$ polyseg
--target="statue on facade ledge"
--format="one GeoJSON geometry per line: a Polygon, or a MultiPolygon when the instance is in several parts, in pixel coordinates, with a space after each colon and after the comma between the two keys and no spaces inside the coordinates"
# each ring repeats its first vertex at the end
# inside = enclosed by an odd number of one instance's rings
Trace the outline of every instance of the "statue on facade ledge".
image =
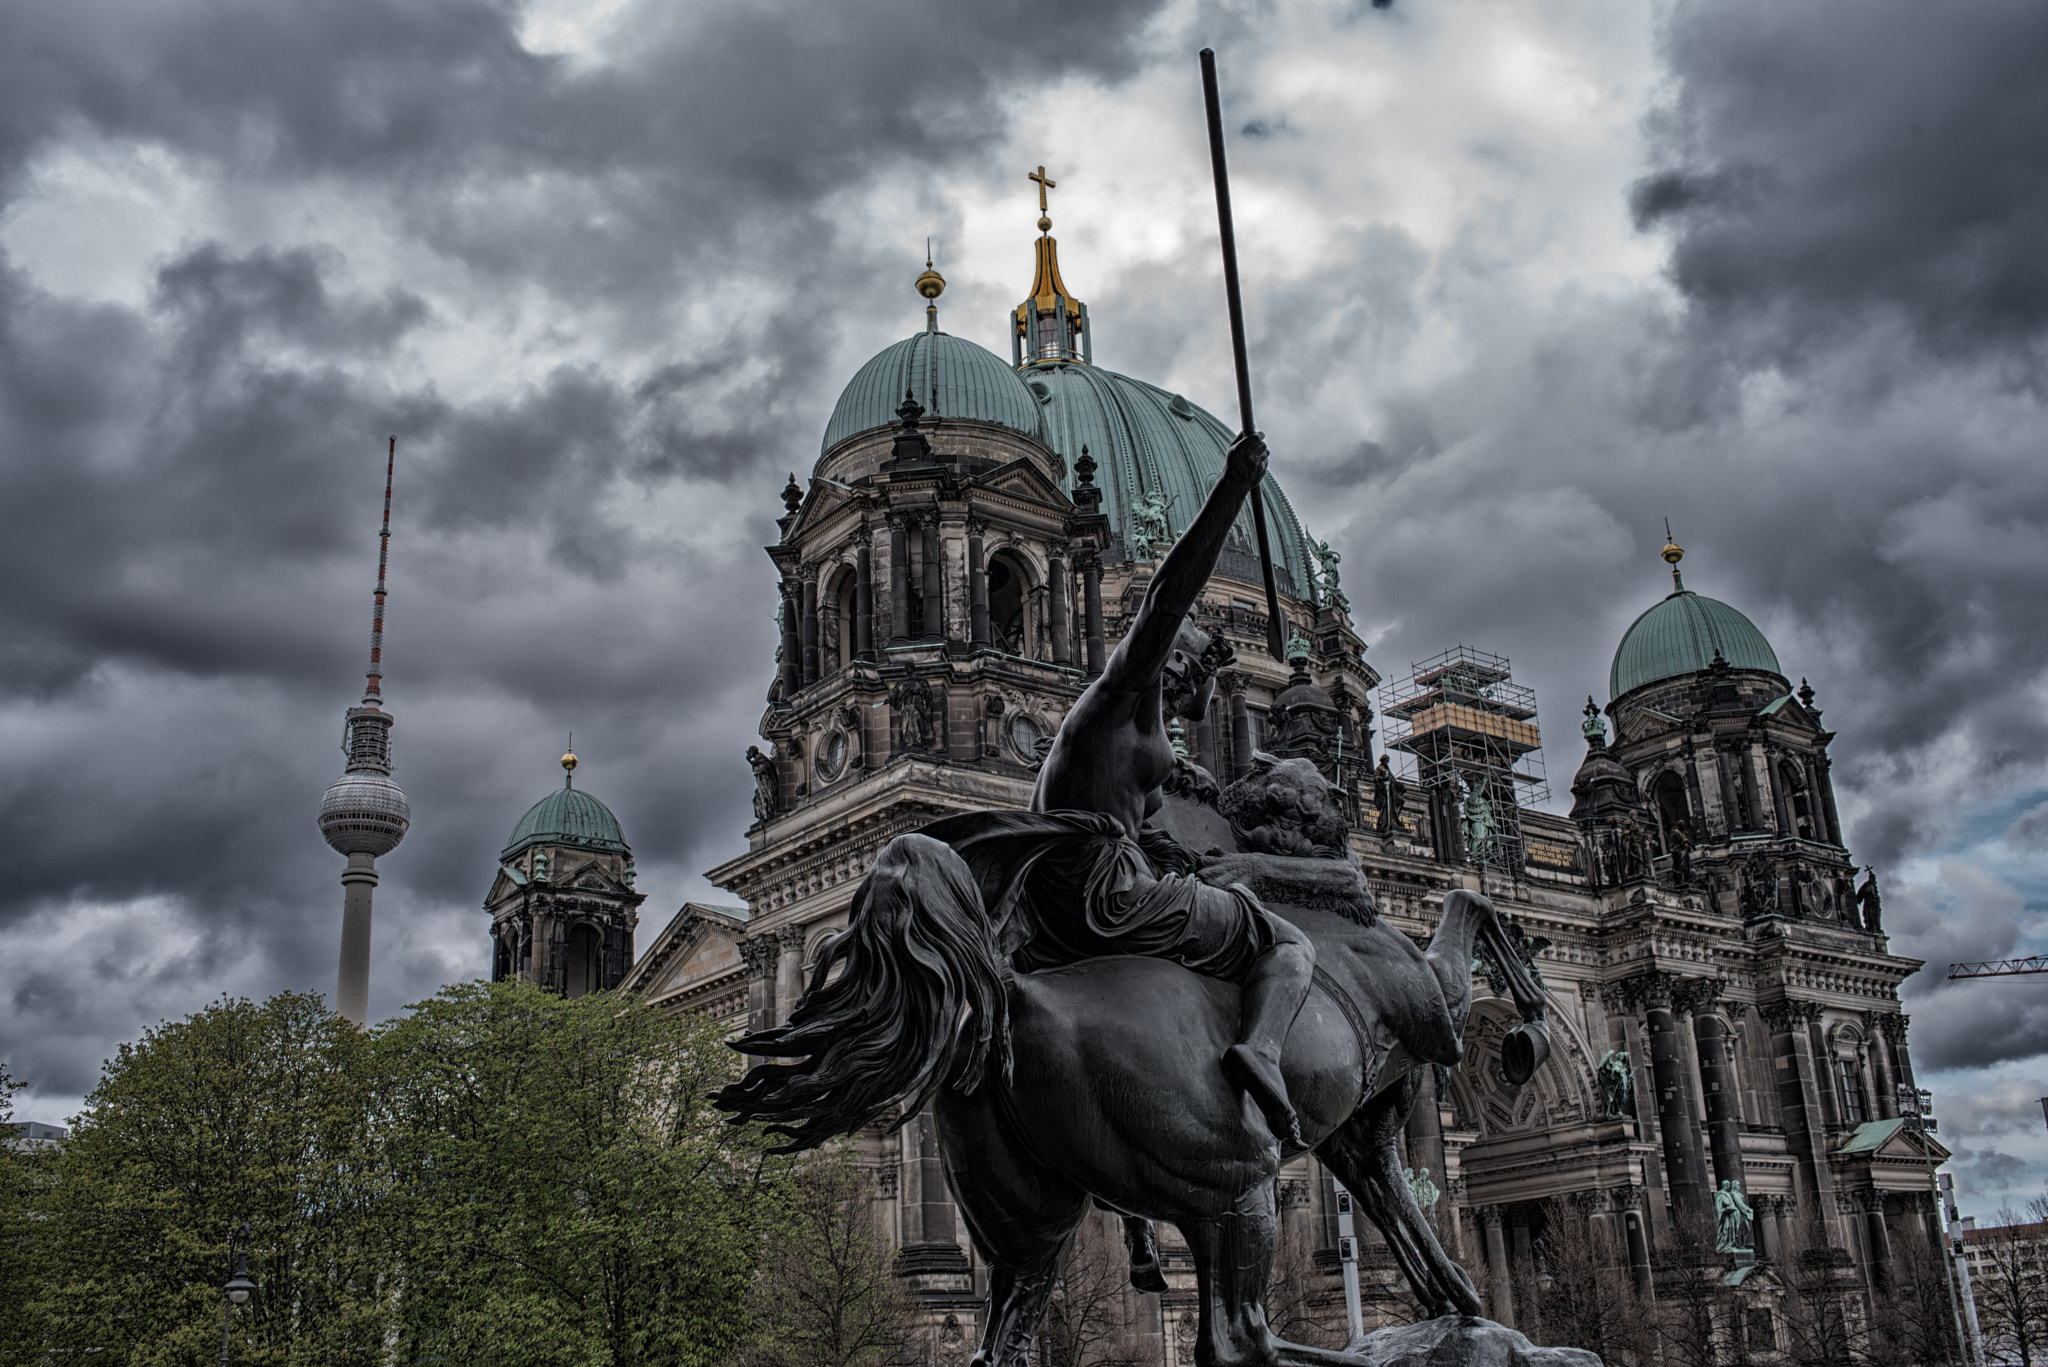
{"type": "Polygon", "coordinates": [[[1755,1212],[1746,1200],[1739,1181],[1731,1179],[1722,1182],[1715,1196],[1716,1230],[1716,1250],[1720,1252],[1753,1252],[1752,1222],[1755,1212]]]}
{"type": "Polygon", "coordinates": [[[1855,889],[1854,895],[1863,929],[1872,934],[1882,934],[1882,920],[1881,897],[1874,866],[1865,866],[1866,881],[1855,889]]]}
{"type": "Polygon", "coordinates": [[[1601,1100],[1603,1119],[1635,1119],[1633,1074],[1629,1053],[1621,1049],[1610,1049],[1597,1064],[1596,1074],[1601,1100]]]}
{"type": "Polygon", "coordinates": [[[1387,754],[1383,751],[1372,775],[1377,813],[1375,828],[1380,834],[1392,834],[1402,829],[1400,820],[1407,799],[1407,785],[1392,771],[1387,754]]]}
{"type": "Polygon", "coordinates": [[[753,774],[755,784],[753,808],[756,821],[767,821],[776,814],[777,796],[777,780],[773,762],[756,746],[750,745],[745,753],[753,774]]]}

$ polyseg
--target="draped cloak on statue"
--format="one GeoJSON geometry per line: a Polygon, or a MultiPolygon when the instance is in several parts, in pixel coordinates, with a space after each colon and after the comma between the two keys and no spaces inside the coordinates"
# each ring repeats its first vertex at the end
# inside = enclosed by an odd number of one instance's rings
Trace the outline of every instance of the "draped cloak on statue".
{"type": "Polygon", "coordinates": [[[1105,814],[1074,809],[1043,812],[988,811],[944,818],[920,832],[948,844],[966,862],[976,881],[1000,947],[1019,972],[1046,969],[1097,957],[1128,955],[1163,958],[1215,979],[1241,982],[1253,963],[1276,943],[1268,912],[1244,886],[1214,887],[1185,872],[1161,872],[1119,821],[1105,814]]]}

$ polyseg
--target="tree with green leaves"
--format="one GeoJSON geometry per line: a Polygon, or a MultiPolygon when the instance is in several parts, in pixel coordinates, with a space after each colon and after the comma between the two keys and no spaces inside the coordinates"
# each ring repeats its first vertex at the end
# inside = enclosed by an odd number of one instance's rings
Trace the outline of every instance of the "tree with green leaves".
{"type": "Polygon", "coordinates": [[[21,1087],[0,1063],[0,1362],[29,1362],[39,1355],[42,1341],[40,1318],[35,1309],[36,1272],[39,1256],[36,1245],[37,1223],[32,1214],[40,1172],[47,1166],[41,1154],[25,1144],[11,1142],[13,1120],[12,1095],[21,1087]]]}
{"type": "Polygon", "coordinates": [[[49,1183],[37,1196],[37,1308],[49,1356],[148,1366],[217,1362],[221,1349],[229,1230],[246,1222],[252,1227],[250,1271],[262,1291],[234,1315],[231,1360],[240,1363],[381,1364],[395,1278],[376,1234],[377,1210],[389,1187],[370,1134],[371,1042],[312,995],[286,993],[261,1003],[225,998],[182,1022],[161,1024],[107,1062],[67,1141],[42,1153],[49,1183]]]}
{"type": "Polygon", "coordinates": [[[745,1335],[760,1231],[776,1213],[769,1187],[786,1165],[764,1156],[758,1133],[729,1125],[710,1103],[710,1095],[737,1075],[737,1060],[716,1023],[610,992],[565,999],[524,983],[470,983],[449,988],[381,1031],[375,1044],[383,1080],[379,1121],[389,1182],[388,1234],[403,1284],[394,1324],[398,1360],[569,1367],[707,1367],[726,1360],[745,1335]]]}

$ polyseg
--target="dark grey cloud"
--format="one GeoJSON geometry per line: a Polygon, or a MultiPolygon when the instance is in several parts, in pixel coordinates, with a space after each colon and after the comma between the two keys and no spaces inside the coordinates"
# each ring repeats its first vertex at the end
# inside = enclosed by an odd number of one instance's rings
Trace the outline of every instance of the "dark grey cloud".
{"type": "Polygon", "coordinates": [[[2013,376],[2039,383],[2040,335],[2048,323],[2048,267],[2037,245],[2048,232],[2048,91],[2037,78],[2048,55],[2048,12],[2019,0],[1938,8],[1888,0],[1847,11],[1821,4],[1680,6],[1665,39],[1679,90],[1657,123],[1661,165],[1636,185],[1631,206],[1639,225],[1673,229],[1672,275],[1693,304],[1790,365],[1816,342],[1839,342],[1857,330],[1897,322],[1937,355],[1996,355],[2013,376]]]}
{"type": "Polygon", "coordinates": [[[388,657],[399,770],[418,817],[379,890],[379,1012],[482,969],[475,913],[499,843],[523,808],[561,780],[551,761],[573,726],[590,786],[622,813],[656,902],[735,849],[746,819],[743,750],[771,672],[773,589],[764,558],[782,472],[814,450],[842,321],[877,296],[876,243],[845,239],[826,205],[900,166],[936,173],[985,147],[1016,115],[999,102],[1022,78],[1115,80],[1133,69],[1145,3],[956,7],[905,0],[838,6],[722,4],[628,9],[615,45],[581,60],[527,51],[518,4],[88,3],[0,15],[0,210],[35,202],[63,157],[126,148],[277,219],[249,240],[219,215],[158,263],[141,307],[67,298],[0,256],[0,493],[16,515],[0,568],[18,587],[0,611],[0,732],[11,741],[0,823],[17,846],[0,932],[29,953],[0,1000],[0,1058],[45,1096],[86,1091],[98,1060],[155,1014],[187,1011],[214,991],[326,985],[332,972],[336,866],[310,821],[364,657],[385,435],[400,436],[388,657]],[[460,396],[421,376],[415,358],[522,292],[588,336],[584,359],[531,366],[519,338],[505,337],[506,381],[460,396]]]}
{"type": "MultiPolygon", "coordinates": [[[[205,191],[131,305],[65,296],[21,263],[0,261],[0,492],[18,514],[0,560],[17,593],[0,602],[0,826],[12,837],[0,935],[42,950],[0,999],[0,1056],[47,1096],[84,1090],[97,1060],[151,1014],[187,1011],[213,992],[327,984],[339,870],[310,821],[363,653],[384,435],[401,436],[390,646],[399,767],[418,817],[379,889],[377,1011],[482,970],[476,906],[504,832],[550,786],[561,732],[575,728],[589,786],[624,817],[659,919],[703,868],[737,851],[748,799],[743,763],[773,654],[767,542],[784,472],[807,464],[849,358],[911,327],[900,245],[847,230],[864,199],[895,197],[944,235],[963,223],[935,182],[981,183],[988,154],[1054,128],[1053,94],[1129,88],[1178,63],[1175,119],[1198,129],[1187,48],[1223,44],[1234,118],[1265,129],[1236,143],[1260,403],[1281,476],[1314,533],[1337,540],[1355,613],[1387,672],[1460,641],[1508,653],[1544,703],[1557,789],[1580,757],[1569,722],[1630,618],[1664,592],[1660,518],[1677,523],[1690,584],[1749,612],[1841,730],[1836,774],[1856,851],[1892,877],[1895,948],[1931,959],[1981,957],[2023,944],[2025,897],[1955,852],[1977,839],[2025,845],[2048,794],[2041,583],[2048,566],[2041,362],[2041,19],[2025,5],[1681,3],[1661,35],[1662,108],[1596,214],[1668,252],[1668,289],[1581,282],[1586,248],[1544,208],[1551,124],[1503,116],[1453,148],[1447,230],[1399,221],[1382,186],[1343,180],[1363,149],[1423,136],[1447,110],[1390,106],[1379,123],[1338,125],[1330,102],[1256,75],[1304,32],[1287,12],[1201,10],[1199,42],[1153,32],[1156,5],[638,5],[580,56],[529,52],[515,4],[83,3],[0,13],[0,212],[39,203],[72,159],[128,148],[205,191]],[[1261,184],[1307,204],[1353,195],[1313,241],[1316,268],[1253,249],[1261,184]],[[426,379],[422,360],[496,329],[471,385],[426,379]]],[[[1090,300],[1103,362],[1227,408],[1228,362],[1206,239],[1100,282],[1070,236],[1068,275],[1090,300]]],[[[1971,995],[1928,981],[1911,1001],[1922,1066],[1975,1066],[2048,1050],[2025,992],[1971,995]]],[[[1434,1],[1335,21],[1416,62],[1468,9],[1434,1]]],[[[1599,23],[1565,8],[1547,40],[1597,44],[1599,23]]]]}

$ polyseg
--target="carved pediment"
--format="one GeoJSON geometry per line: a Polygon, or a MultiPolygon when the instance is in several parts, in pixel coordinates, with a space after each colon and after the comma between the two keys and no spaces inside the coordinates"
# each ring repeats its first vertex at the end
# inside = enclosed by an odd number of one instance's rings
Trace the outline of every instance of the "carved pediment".
{"type": "Polygon", "coordinates": [[[1032,461],[1020,457],[978,477],[975,482],[979,487],[1057,506],[1064,512],[1073,506],[1064,492],[1032,461]]]}

